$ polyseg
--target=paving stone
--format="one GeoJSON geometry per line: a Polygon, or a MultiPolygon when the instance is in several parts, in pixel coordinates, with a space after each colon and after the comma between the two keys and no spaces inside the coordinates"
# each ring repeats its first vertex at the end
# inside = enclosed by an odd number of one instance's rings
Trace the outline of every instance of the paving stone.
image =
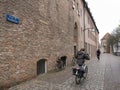
{"type": "Polygon", "coordinates": [[[91,60],[86,62],[86,65],[87,63],[89,69],[88,73],[88,77],[82,82],[78,85],[75,84],[75,76],[73,76],[71,72],[72,68],[73,67],[66,67],[66,69],[62,71],[49,73],[41,76],[39,76],[36,78],[32,80],[28,81],[16,86],[10,88],[9,90],[104,90],[104,80],[105,70],[106,60],[105,62],[104,57],[101,56],[101,60],[99,61],[95,58],[91,60]]]}

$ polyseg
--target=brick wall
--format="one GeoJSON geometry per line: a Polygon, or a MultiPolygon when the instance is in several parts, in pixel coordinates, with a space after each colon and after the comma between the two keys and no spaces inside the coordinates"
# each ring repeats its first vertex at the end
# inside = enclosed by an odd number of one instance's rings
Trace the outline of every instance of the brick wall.
{"type": "Polygon", "coordinates": [[[57,57],[60,56],[66,55],[68,57],[68,61],[67,62],[69,66],[70,62],[70,61],[73,54],[73,37],[74,21],[72,9],[72,2],[69,0],[16,0],[0,0],[0,87],[4,86],[8,86],[17,84],[17,83],[36,76],[36,67],[37,61],[44,58],[47,59],[47,67],[48,71],[54,69],[55,63],[54,63],[57,57]],[[17,24],[16,24],[6,21],[6,17],[4,16],[8,13],[19,18],[21,23],[17,24]]]}

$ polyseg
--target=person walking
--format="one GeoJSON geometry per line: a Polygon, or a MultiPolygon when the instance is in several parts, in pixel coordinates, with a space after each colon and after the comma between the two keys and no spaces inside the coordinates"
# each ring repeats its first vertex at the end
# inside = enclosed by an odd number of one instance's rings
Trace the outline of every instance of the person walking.
{"type": "Polygon", "coordinates": [[[97,59],[100,60],[100,56],[101,52],[99,48],[96,52],[97,59]]]}

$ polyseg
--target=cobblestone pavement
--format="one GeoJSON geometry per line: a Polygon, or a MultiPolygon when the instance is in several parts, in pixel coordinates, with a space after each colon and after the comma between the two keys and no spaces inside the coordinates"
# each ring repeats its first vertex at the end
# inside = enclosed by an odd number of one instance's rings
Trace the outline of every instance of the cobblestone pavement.
{"type": "Polygon", "coordinates": [[[77,85],[75,83],[74,78],[76,77],[72,76],[72,72],[71,71],[72,67],[68,67],[64,70],[58,72],[54,72],[41,75],[36,78],[29,81],[25,82],[21,84],[10,88],[9,90],[104,90],[104,79],[105,69],[105,65],[106,61],[105,61],[104,57],[101,56],[101,60],[99,61],[95,58],[89,61],[86,61],[86,65],[87,64],[89,69],[88,74],[88,76],[85,81],[84,80],[81,84],[77,85]]]}
{"type": "Polygon", "coordinates": [[[120,57],[114,56],[109,55],[108,57],[104,57],[104,58],[106,61],[105,71],[104,86],[104,90],[120,90],[120,57]]]}

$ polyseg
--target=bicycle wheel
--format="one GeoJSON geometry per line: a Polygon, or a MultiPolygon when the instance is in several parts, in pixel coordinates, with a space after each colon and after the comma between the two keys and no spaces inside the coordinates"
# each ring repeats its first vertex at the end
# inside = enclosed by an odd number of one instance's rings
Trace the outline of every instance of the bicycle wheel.
{"type": "Polygon", "coordinates": [[[81,80],[82,79],[78,76],[75,76],[75,80],[76,84],[79,84],[81,80]]]}
{"type": "Polygon", "coordinates": [[[74,56],[72,60],[72,65],[76,65],[76,58],[74,56]]]}
{"type": "Polygon", "coordinates": [[[85,80],[88,74],[88,67],[86,65],[85,71],[83,75],[83,77],[85,80]]]}

